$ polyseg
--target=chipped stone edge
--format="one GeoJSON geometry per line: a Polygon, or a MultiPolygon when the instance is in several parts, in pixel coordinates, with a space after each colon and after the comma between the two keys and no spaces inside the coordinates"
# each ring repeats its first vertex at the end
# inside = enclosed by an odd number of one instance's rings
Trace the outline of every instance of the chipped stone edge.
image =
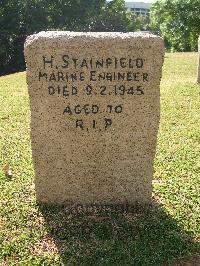
{"type": "Polygon", "coordinates": [[[124,40],[128,40],[133,38],[136,39],[152,39],[154,44],[154,40],[160,40],[161,43],[163,43],[163,38],[148,32],[129,32],[125,33],[121,32],[81,32],[59,31],[41,31],[41,32],[31,35],[27,37],[25,43],[24,48],[26,51],[26,48],[34,45],[38,46],[38,41],[45,40],[53,40],[60,39],[68,41],[74,40],[74,39],[82,41],[81,39],[83,38],[85,39],[83,40],[88,42],[92,40],[112,40],[114,39],[115,41],[120,40],[120,41],[124,40]]]}

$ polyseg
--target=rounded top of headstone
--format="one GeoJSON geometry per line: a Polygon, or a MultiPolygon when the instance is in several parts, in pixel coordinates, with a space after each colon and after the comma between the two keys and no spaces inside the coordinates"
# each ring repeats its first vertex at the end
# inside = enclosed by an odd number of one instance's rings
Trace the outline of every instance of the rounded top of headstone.
{"type": "Polygon", "coordinates": [[[43,31],[38,33],[27,37],[25,44],[25,48],[26,47],[33,44],[33,43],[37,43],[43,40],[56,40],[69,41],[73,40],[91,42],[89,41],[108,40],[123,41],[127,41],[131,39],[138,39],[142,40],[146,39],[150,39],[154,41],[159,42],[159,41],[163,42],[162,38],[153,34],[149,32],[125,32],[127,33],[121,32],[80,32],[60,31],[43,31]]]}

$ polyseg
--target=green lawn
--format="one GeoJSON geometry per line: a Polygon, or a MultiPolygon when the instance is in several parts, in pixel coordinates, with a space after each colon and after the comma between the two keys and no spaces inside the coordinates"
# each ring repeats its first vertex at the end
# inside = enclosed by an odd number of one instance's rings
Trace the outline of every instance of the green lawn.
{"type": "Polygon", "coordinates": [[[196,75],[197,53],[175,53],[166,55],[161,86],[161,117],[153,184],[154,188],[153,200],[154,204],[149,210],[135,209],[129,209],[124,212],[105,206],[100,209],[94,206],[90,209],[76,208],[38,206],[36,202],[33,181],[34,174],[32,164],[29,131],[29,121],[30,115],[27,89],[24,72],[2,77],[0,77],[0,151],[0,182],[1,186],[0,195],[0,265],[113,265],[136,265],[140,266],[153,265],[173,265],[194,255],[200,251],[200,134],[198,130],[200,126],[200,86],[196,84],[196,75]],[[9,167],[12,172],[9,176],[5,174],[9,167]]]}

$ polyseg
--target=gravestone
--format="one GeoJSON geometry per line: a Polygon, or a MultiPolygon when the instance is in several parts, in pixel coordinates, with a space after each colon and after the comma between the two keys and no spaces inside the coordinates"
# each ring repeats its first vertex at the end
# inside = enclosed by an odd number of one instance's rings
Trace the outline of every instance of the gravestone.
{"type": "Polygon", "coordinates": [[[199,35],[198,44],[198,61],[197,76],[197,83],[200,83],[200,37],[199,35]]]}
{"type": "Polygon", "coordinates": [[[159,37],[146,33],[85,33],[63,32],[41,32],[27,38],[25,45],[25,55],[27,66],[27,78],[31,112],[31,131],[32,151],[35,173],[36,194],[38,202],[70,204],[121,204],[125,203],[134,204],[138,203],[145,204],[151,202],[153,167],[160,113],[160,96],[159,87],[164,54],[163,40],[159,37]]]}

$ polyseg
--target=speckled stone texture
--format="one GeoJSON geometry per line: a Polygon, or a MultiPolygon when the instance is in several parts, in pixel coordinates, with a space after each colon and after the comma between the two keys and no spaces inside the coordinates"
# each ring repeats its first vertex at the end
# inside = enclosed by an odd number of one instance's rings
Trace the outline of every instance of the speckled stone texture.
{"type": "Polygon", "coordinates": [[[42,32],[28,37],[25,44],[25,55],[27,66],[27,78],[31,112],[31,132],[32,150],[35,172],[35,178],[37,201],[45,203],[74,204],[137,204],[147,204],[151,201],[152,187],[153,163],[155,154],[160,112],[160,93],[159,89],[164,53],[163,39],[147,33],[84,33],[62,32],[42,32]]]}
{"type": "Polygon", "coordinates": [[[200,83],[200,37],[199,35],[198,44],[198,61],[197,76],[197,83],[200,83]]]}

